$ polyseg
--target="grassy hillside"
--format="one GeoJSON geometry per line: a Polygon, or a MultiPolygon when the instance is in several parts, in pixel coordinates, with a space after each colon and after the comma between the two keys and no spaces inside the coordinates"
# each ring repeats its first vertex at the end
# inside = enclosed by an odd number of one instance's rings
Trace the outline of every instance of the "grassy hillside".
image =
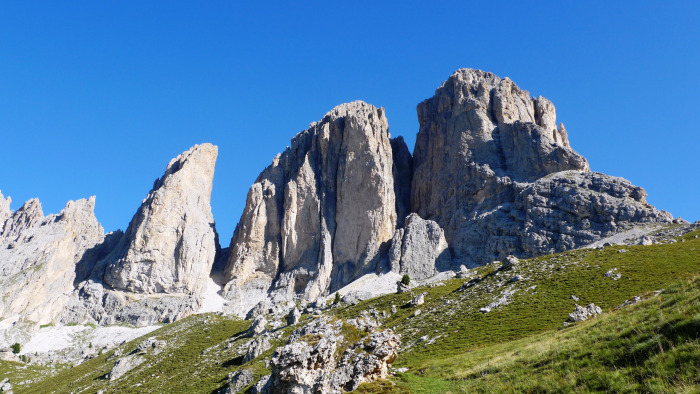
{"type": "MultiPolygon", "coordinates": [[[[385,327],[392,328],[402,335],[402,349],[394,367],[409,369],[388,381],[361,386],[359,391],[372,392],[392,391],[429,392],[612,390],[619,391],[691,391],[700,389],[699,309],[700,271],[700,230],[680,237],[676,243],[646,246],[610,247],[599,250],[579,250],[523,261],[512,270],[502,270],[495,264],[473,270],[472,279],[451,279],[440,284],[413,289],[412,293],[393,294],[327,311],[342,320],[354,317],[363,311],[372,310],[385,327]],[[564,328],[563,323],[576,304],[596,303],[605,311],[603,316],[564,328]],[[618,310],[619,304],[640,294],[647,300],[618,310]],[[425,292],[425,304],[411,308],[409,302],[413,296],[425,292]],[[604,274],[610,272],[621,276],[616,280],[604,274]],[[490,305],[491,312],[481,313],[479,309],[490,305]],[[653,292],[664,289],[658,296],[653,292]]],[[[15,392],[138,392],[211,392],[225,385],[228,372],[251,367],[257,377],[266,373],[265,362],[272,350],[241,366],[241,358],[249,339],[239,336],[251,323],[224,316],[207,314],[190,317],[148,334],[168,343],[160,354],[147,353],[145,362],[120,379],[110,382],[104,378],[114,364],[113,350],[74,367],[65,366],[55,371],[34,366],[28,367],[0,361],[0,373],[7,373],[15,383],[32,378],[33,383],[15,386],[15,392]]],[[[275,330],[275,345],[284,343],[292,328],[275,330]]],[[[132,352],[145,337],[118,347],[122,355],[132,352]]]]}
{"type": "Polygon", "coordinates": [[[495,392],[513,391],[536,392],[582,391],[631,392],[698,392],[700,386],[700,277],[691,280],[681,281],[665,289],[660,295],[591,320],[564,329],[554,330],[513,341],[482,347],[469,352],[433,360],[425,360],[416,374],[403,374],[397,384],[404,389],[416,392],[495,392]]]}

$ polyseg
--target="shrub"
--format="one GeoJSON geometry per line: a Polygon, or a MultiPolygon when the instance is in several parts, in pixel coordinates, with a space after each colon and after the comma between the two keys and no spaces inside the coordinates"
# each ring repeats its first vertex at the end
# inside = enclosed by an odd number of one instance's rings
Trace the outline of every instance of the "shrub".
{"type": "Polygon", "coordinates": [[[21,349],[21,345],[19,343],[15,343],[11,345],[11,348],[14,354],[16,354],[20,353],[21,349]]]}
{"type": "Polygon", "coordinates": [[[339,292],[337,292],[335,293],[335,297],[333,303],[333,304],[337,304],[340,303],[341,299],[339,292]]]}
{"type": "Polygon", "coordinates": [[[408,286],[410,282],[410,278],[408,274],[404,274],[401,280],[401,283],[404,285],[408,286]]]}

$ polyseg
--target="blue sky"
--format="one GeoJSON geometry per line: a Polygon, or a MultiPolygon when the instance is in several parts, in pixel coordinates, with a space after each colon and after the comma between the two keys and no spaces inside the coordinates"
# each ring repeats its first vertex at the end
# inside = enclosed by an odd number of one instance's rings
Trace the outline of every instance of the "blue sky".
{"type": "Polygon", "coordinates": [[[96,215],[107,231],[125,227],[157,177],[161,176],[169,160],[196,143],[210,142],[220,146],[211,204],[223,244],[227,245],[244,206],[247,190],[264,167],[289,144],[290,138],[338,104],[359,99],[386,108],[391,135],[403,135],[412,149],[418,127],[415,109],[456,69],[471,66],[512,78],[521,88],[554,101],[560,121],[565,123],[573,147],[588,159],[593,170],[627,178],[647,190],[649,203],[692,221],[700,220],[698,171],[700,139],[700,1],[658,3],[631,1],[593,5],[588,2],[441,2],[437,5],[420,2],[216,2],[99,1],[43,2],[0,2],[0,190],[13,198],[13,210],[31,197],[40,197],[46,214],[60,211],[68,200],[97,195],[96,215]]]}

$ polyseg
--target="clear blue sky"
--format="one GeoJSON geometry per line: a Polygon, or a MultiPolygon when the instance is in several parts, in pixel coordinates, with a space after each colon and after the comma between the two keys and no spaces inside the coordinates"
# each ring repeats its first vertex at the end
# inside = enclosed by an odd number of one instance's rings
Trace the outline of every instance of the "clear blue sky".
{"type": "Polygon", "coordinates": [[[220,147],[211,203],[223,245],[227,245],[243,208],[247,190],[264,167],[289,144],[290,139],[337,104],[360,99],[386,108],[392,135],[403,135],[412,149],[418,127],[415,106],[428,97],[456,68],[473,67],[510,77],[522,88],[552,100],[576,150],[588,158],[593,170],[624,177],[647,189],[651,204],[693,221],[700,219],[700,150],[700,2],[618,2],[614,5],[594,5],[589,2],[432,2],[298,2],[218,2],[96,1],[42,2],[0,2],[0,190],[13,198],[12,209],[18,209],[26,198],[39,197],[47,214],[60,211],[68,200],[97,195],[96,215],[107,231],[125,227],[157,177],[161,176],[169,160],[198,142],[212,142],[220,147]]]}

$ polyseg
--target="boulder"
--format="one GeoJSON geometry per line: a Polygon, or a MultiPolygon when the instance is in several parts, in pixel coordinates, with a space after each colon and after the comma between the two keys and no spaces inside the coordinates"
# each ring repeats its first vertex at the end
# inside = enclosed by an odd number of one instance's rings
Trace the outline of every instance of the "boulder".
{"type": "Polygon", "coordinates": [[[234,394],[239,392],[252,383],[254,378],[254,375],[252,371],[248,369],[243,369],[230,373],[228,377],[229,382],[225,389],[219,391],[220,394],[234,394]]]}
{"type": "Polygon", "coordinates": [[[290,337],[289,343],[276,351],[271,360],[272,373],[269,382],[270,392],[275,393],[300,392],[306,393],[314,392],[333,393],[355,390],[362,383],[384,378],[388,375],[388,365],[396,359],[401,340],[392,330],[373,331],[367,339],[349,345],[346,351],[339,356],[336,351],[344,339],[340,332],[342,321],[332,322],[328,319],[319,319],[295,331],[290,337]]]}
{"type": "Polygon", "coordinates": [[[251,337],[255,337],[262,334],[267,331],[267,326],[268,322],[263,315],[256,317],[248,330],[247,335],[251,337]]]}
{"type": "Polygon", "coordinates": [[[245,354],[243,358],[243,362],[246,363],[254,359],[259,356],[266,351],[271,348],[271,344],[269,339],[266,335],[257,336],[257,337],[251,341],[245,354]]]}
{"type": "Polygon", "coordinates": [[[575,311],[569,314],[568,322],[570,323],[584,321],[603,313],[601,308],[592,303],[584,307],[576,304],[575,311]]]}
{"type": "Polygon", "coordinates": [[[424,304],[425,300],[425,297],[426,293],[422,293],[417,295],[411,300],[410,305],[414,307],[417,306],[424,304]]]}
{"type": "Polygon", "coordinates": [[[295,308],[292,308],[287,316],[287,324],[291,326],[292,325],[294,325],[298,323],[301,317],[301,313],[298,308],[294,307],[295,308]]]}
{"type": "Polygon", "coordinates": [[[503,270],[509,270],[511,269],[519,264],[519,260],[516,256],[508,255],[504,260],[500,269],[503,270]]]}
{"type": "Polygon", "coordinates": [[[134,354],[132,354],[120,358],[116,361],[111,371],[107,374],[107,378],[111,381],[113,381],[120,378],[130,371],[147,360],[142,356],[134,354]]]}
{"type": "Polygon", "coordinates": [[[434,276],[439,272],[451,269],[451,258],[447,243],[444,236],[444,232],[436,222],[431,220],[425,220],[413,212],[405,220],[405,227],[396,230],[392,238],[389,256],[392,271],[401,274],[408,274],[411,279],[420,280],[434,276]]]}

